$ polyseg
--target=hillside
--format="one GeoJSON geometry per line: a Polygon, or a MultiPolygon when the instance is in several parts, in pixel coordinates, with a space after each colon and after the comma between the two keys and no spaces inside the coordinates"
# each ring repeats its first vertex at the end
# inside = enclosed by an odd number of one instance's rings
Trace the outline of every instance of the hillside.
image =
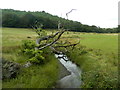
{"type": "Polygon", "coordinates": [[[37,21],[42,24],[44,29],[57,29],[58,27],[58,22],[61,22],[61,28],[63,28],[67,29],[71,31],[80,32],[89,32],[104,33],[115,33],[117,32],[117,28],[109,29],[111,28],[106,29],[102,28],[92,25],[93,26],[85,25],[77,21],[67,20],[64,18],[63,18],[56,16],[50,14],[44,11],[34,11],[36,12],[27,11],[29,12],[25,11],[14,10],[12,9],[0,9],[1,10],[2,10],[2,26],[5,27],[20,28],[31,28],[32,24],[33,26],[36,21],[37,21]]]}

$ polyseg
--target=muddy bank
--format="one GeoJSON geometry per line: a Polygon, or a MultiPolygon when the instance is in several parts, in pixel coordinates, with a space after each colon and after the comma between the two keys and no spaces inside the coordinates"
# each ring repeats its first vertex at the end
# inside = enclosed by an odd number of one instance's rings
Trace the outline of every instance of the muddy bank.
{"type": "Polygon", "coordinates": [[[59,74],[58,78],[59,80],[66,76],[70,75],[71,74],[66,68],[60,61],[58,61],[59,67],[59,74]]]}
{"type": "Polygon", "coordinates": [[[78,68],[76,64],[72,63],[67,57],[66,55],[65,58],[60,58],[57,57],[62,57],[65,55],[62,54],[60,55],[55,55],[57,59],[58,58],[59,61],[59,66],[60,70],[59,75],[59,79],[56,84],[55,87],[56,88],[79,88],[82,82],[81,79],[81,72],[80,68],[78,68]]]}

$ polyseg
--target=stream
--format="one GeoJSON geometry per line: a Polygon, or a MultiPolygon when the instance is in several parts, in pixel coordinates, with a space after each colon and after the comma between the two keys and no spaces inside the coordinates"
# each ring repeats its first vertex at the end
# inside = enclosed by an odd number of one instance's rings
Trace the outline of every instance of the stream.
{"type": "MultiPolygon", "coordinates": [[[[79,67],[77,67],[77,65],[71,62],[67,57],[67,56],[61,53],[62,54],[55,54],[55,57],[58,58],[59,62],[64,66],[62,67],[65,67],[67,71],[65,71],[70,73],[60,79],[57,83],[55,87],[58,88],[79,88],[82,82],[80,76],[81,78],[81,71],[79,67]]],[[[63,72],[61,73],[66,73],[64,72],[63,72]]]]}

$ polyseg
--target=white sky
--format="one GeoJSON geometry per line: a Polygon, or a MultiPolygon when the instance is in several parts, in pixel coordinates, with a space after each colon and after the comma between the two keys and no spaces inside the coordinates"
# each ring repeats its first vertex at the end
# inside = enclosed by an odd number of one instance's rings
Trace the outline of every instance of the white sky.
{"type": "Polygon", "coordinates": [[[70,13],[68,19],[81,22],[82,24],[93,25],[99,26],[103,28],[110,28],[117,27],[118,23],[118,1],[120,0],[1,0],[0,3],[0,8],[5,9],[25,10],[28,11],[43,11],[43,10],[51,14],[60,16],[66,18],[65,15],[68,12],[72,9],[78,9],[70,13]]]}

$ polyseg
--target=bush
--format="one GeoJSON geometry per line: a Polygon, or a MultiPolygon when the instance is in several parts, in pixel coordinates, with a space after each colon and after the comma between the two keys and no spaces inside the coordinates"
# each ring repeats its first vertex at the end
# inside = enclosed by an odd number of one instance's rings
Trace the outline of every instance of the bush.
{"type": "Polygon", "coordinates": [[[44,64],[45,63],[45,59],[42,55],[43,51],[41,50],[35,50],[36,45],[35,42],[34,42],[30,40],[25,40],[25,42],[24,40],[21,48],[21,52],[25,55],[29,57],[29,60],[28,61],[35,64],[44,64]]]}
{"type": "Polygon", "coordinates": [[[23,40],[23,42],[22,46],[23,50],[26,49],[34,49],[36,45],[34,41],[30,40],[23,40]]]}

